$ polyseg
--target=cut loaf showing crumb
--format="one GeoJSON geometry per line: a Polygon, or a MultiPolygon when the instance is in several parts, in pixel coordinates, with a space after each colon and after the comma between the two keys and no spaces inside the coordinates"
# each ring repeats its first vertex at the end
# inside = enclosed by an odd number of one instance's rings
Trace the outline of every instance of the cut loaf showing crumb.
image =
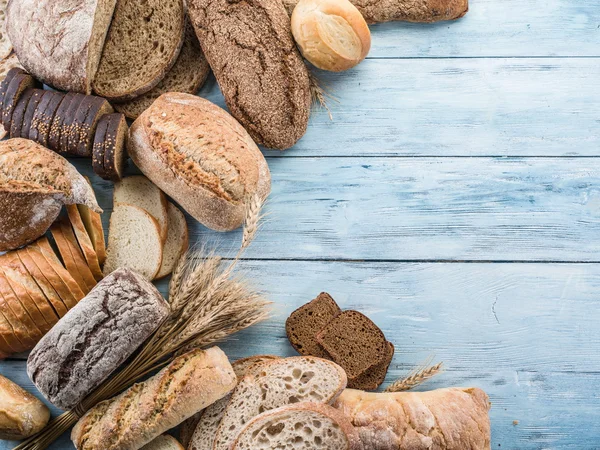
{"type": "Polygon", "coordinates": [[[346,386],[347,379],[343,369],[336,364],[319,358],[309,357],[293,357],[259,364],[253,374],[245,377],[234,391],[227,407],[216,435],[213,450],[229,450],[245,424],[262,412],[274,409],[294,403],[309,402],[329,403],[337,398],[346,386]]]}
{"type": "Polygon", "coordinates": [[[167,238],[164,246],[162,264],[156,278],[161,278],[170,275],[182,254],[188,249],[189,239],[187,224],[184,214],[172,203],[168,202],[167,208],[168,222],[168,227],[167,238]]]}
{"type": "Polygon", "coordinates": [[[357,432],[346,416],[338,410],[330,406],[316,403],[303,403],[283,407],[262,414],[251,420],[241,432],[231,448],[233,450],[262,450],[283,449],[306,450],[357,450],[361,449],[360,439],[357,432]]]}
{"type": "Polygon", "coordinates": [[[173,437],[169,435],[161,435],[152,441],[141,448],[141,450],[184,450],[184,447],[173,437]]]}
{"type": "Polygon", "coordinates": [[[184,5],[182,0],[156,0],[136,1],[118,0],[104,47],[98,70],[93,83],[93,89],[99,95],[113,101],[123,101],[132,99],[149,91],[161,81],[177,60],[183,43],[185,22],[184,17],[184,5]]]}
{"type": "Polygon", "coordinates": [[[327,359],[331,358],[316,339],[317,334],[332,320],[342,312],[338,305],[330,295],[323,292],[318,297],[294,311],[289,317],[286,322],[286,333],[291,344],[301,355],[310,355],[327,359]]]}
{"type": "Polygon", "coordinates": [[[356,378],[348,381],[348,388],[357,389],[368,391],[376,390],[385,380],[388,370],[394,355],[395,349],[393,344],[387,341],[387,347],[386,356],[382,362],[368,370],[356,378]]]}
{"type": "Polygon", "coordinates": [[[107,124],[105,136],[104,151],[104,162],[103,167],[107,178],[115,182],[120,181],[123,177],[123,172],[125,168],[126,156],[126,143],[129,131],[126,119],[124,115],[120,113],[106,115],[107,124]]]}
{"type": "Polygon", "coordinates": [[[123,204],[135,205],[147,211],[156,221],[158,225],[162,244],[166,241],[168,230],[167,200],[163,192],[147,178],[144,176],[129,176],[115,184],[113,199],[114,205],[123,204]]]}
{"type": "Polygon", "coordinates": [[[126,204],[117,204],[111,216],[108,242],[107,257],[104,268],[104,274],[108,275],[115,270],[123,267],[132,269],[150,280],[154,279],[160,268],[162,260],[162,240],[157,222],[150,214],[140,207],[126,204]]]}
{"type": "Polygon", "coordinates": [[[334,361],[344,368],[350,380],[355,379],[372,367],[383,362],[387,351],[387,342],[383,333],[370,319],[358,311],[349,310],[341,313],[328,324],[317,336],[317,341],[329,354],[334,361]]]}

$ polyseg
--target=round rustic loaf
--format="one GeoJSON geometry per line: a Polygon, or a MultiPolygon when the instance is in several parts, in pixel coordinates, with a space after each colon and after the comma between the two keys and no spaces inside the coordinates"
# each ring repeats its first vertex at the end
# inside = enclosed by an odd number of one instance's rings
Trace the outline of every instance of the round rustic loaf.
{"type": "Polygon", "coordinates": [[[371,41],[370,31],[366,22],[358,9],[347,0],[301,0],[295,8],[291,19],[292,33],[304,57],[314,65],[320,69],[338,72],[352,68],[362,61],[367,55],[370,49],[371,41]]]}
{"type": "Polygon", "coordinates": [[[144,174],[164,192],[173,198],[191,215],[205,226],[218,231],[229,231],[242,226],[248,201],[255,196],[265,199],[270,192],[270,174],[268,166],[261,152],[243,127],[225,111],[208,101],[190,94],[168,93],[159,97],[132,125],[128,145],[128,154],[144,174]]]}

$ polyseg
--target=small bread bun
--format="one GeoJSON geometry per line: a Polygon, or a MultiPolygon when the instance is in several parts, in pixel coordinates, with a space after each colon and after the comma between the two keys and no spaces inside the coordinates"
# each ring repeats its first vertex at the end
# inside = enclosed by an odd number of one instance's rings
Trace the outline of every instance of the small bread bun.
{"type": "Polygon", "coordinates": [[[371,41],[370,32],[366,22],[357,8],[347,0],[300,0],[294,10],[291,19],[292,33],[303,55],[307,60],[320,69],[338,72],[352,68],[362,61],[367,55],[370,49],[371,41]]]}

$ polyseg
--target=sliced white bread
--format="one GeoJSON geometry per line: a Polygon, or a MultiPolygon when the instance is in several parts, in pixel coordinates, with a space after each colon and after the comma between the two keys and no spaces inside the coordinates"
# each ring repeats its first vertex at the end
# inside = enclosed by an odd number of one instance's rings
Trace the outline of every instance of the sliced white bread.
{"type": "MultiPolygon", "coordinates": [[[[181,426],[181,439],[186,445],[189,450],[211,450],[213,446],[214,438],[231,397],[231,393],[208,407],[194,418],[189,419],[181,426]],[[188,428],[193,424],[193,428],[188,439],[188,428]]],[[[260,370],[260,363],[280,359],[276,356],[266,355],[258,355],[238,360],[232,364],[233,369],[239,381],[246,375],[254,376],[256,370],[260,370]]]]}
{"type": "Polygon", "coordinates": [[[254,374],[246,376],[238,385],[232,395],[216,434],[213,450],[229,450],[240,432],[249,421],[263,412],[295,403],[308,402],[329,403],[336,399],[346,387],[347,377],[343,369],[333,362],[313,357],[293,357],[259,364],[254,374]]]}
{"type": "Polygon", "coordinates": [[[119,182],[115,183],[113,198],[114,205],[123,204],[135,205],[147,211],[157,222],[162,243],[164,244],[167,238],[168,230],[168,223],[167,202],[165,194],[145,176],[139,175],[127,177],[119,182]]]}
{"type": "Polygon", "coordinates": [[[184,450],[184,447],[173,437],[169,435],[161,435],[152,441],[141,448],[141,450],[184,450]]]}
{"type": "Polygon", "coordinates": [[[357,432],[344,414],[330,406],[317,403],[301,403],[283,407],[261,414],[250,421],[238,435],[231,449],[236,450],[262,450],[283,449],[306,450],[358,450],[363,449],[357,432]]]}
{"type": "Polygon", "coordinates": [[[103,276],[98,257],[80,214],[79,209],[76,205],[67,205],[66,207],[70,224],[73,230],[80,249],[92,274],[97,281],[101,280],[103,276]]]}
{"type": "Polygon", "coordinates": [[[164,246],[162,264],[158,274],[156,278],[161,278],[171,274],[181,255],[188,250],[189,242],[189,237],[187,223],[184,214],[172,203],[168,202],[167,208],[168,224],[167,238],[164,246]]]}
{"type": "Polygon", "coordinates": [[[116,204],[110,219],[107,258],[104,267],[104,274],[108,275],[118,268],[124,267],[132,269],[150,280],[154,279],[160,268],[162,260],[162,241],[158,224],[154,218],[146,211],[140,207],[126,204],[116,204]]]}

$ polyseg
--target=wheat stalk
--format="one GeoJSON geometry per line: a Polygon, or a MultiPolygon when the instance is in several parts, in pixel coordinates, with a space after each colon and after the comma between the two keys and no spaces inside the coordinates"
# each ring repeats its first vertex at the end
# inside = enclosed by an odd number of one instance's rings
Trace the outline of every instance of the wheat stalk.
{"type": "Polygon", "coordinates": [[[399,379],[388,387],[384,392],[398,392],[410,390],[438,374],[443,370],[443,362],[427,367],[420,367],[416,369],[403,379],[399,379]]]}
{"type": "Polygon", "coordinates": [[[335,101],[335,97],[329,92],[327,88],[323,86],[323,83],[319,81],[317,77],[313,74],[309,72],[309,79],[310,91],[313,105],[317,105],[323,108],[327,111],[330,121],[333,121],[333,117],[327,101],[328,98],[335,101]]]}

